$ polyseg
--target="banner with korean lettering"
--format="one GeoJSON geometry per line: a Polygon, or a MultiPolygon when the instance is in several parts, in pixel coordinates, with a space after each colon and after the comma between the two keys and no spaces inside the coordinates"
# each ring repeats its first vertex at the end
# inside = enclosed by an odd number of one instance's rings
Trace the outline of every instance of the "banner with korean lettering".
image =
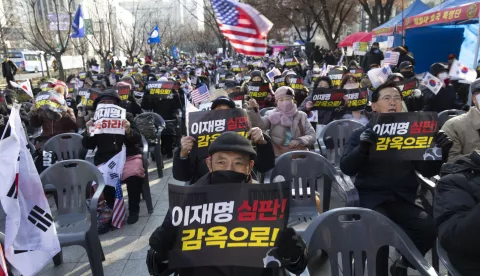
{"type": "Polygon", "coordinates": [[[78,74],[78,78],[83,81],[84,80],[86,79],[87,73],[85,72],[81,72],[78,74]]]}
{"type": "Polygon", "coordinates": [[[130,86],[125,85],[123,86],[116,86],[115,88],[120,97],[121,101],[128,101],[129,95],[130,97],[130,86]]]}
{"type": "Polygon", "coordinates": [[[480,3],[478,1],[477,3],[467,4],[462,6],[450,8],[444,10],[408,17],[404,19],[404,23],[405,29],[415,28],[437,24],[449,23],[453,22],[470,20],[478,18],[479,14],[480,7],[480,3]]]}
{"type": "Polygon", "coordinates": [[[350,74],[352,74],[352,75],[360,80],[363,76],[363,70],[362,68],[358,68],[356,69],[352,69],[350,70],[350,74]]]}
{"type": "Polygon", "coordinates": [[[344,95],[345,95],[344,91],[338,89],[320,88],[316,88],[312,94],[313,110],[333,110],[340,107],[342,104],[344,95]]]}
{"type": "Polygon", "coordinates": [[[292,57],[294,58],[288,58],[284,59],[285,65],[286,67],[291,68],[295,67],[300,64],[299,63],[297,59],[295,58],[297,57],[292,57]]]}
{"type": "Polygon", "coordinates": [[[368,103],[368,90],[365,88],[360,88],[356,89],[350,89],[344,90],[344,95],[348,98],[347,107],[346,105],[347,110],[354,111],[356,111],[363,110],[368,103]]]}
{"type": "Polygon", "coordinates": [[[125,109],[113,104],[98,104],[94,116],[94,124],[89,130],[91,135],[104,134],[114,134],[125,135],[125,128],[124,121],[126,117],[126,111],[125,109]]]}
{"type": "Polygon", "coordinates": [[[340,87],[343,76],[343,69],[337,68],[333,68],[329,70],[328,75],[332,81],[332,86],[335,87],[340,87]]]}
{"type": "Polygon", "coordinates": [[[35,98],[35,105],[36,109],[47,110],[59,113],[62,113],[61,106],[66,105],[64,97],[60,95],[54,91],[44,91],[39,93],[38,93],[35,98]]]}
{"type": "Polygon", "coordinates": [[[174,82],[150,81],[152,82],[148,82],[146,86],[146,90],[148,91],[148,95],[153,98],[168,98],[170,95],[174,86],[174,82]]]}
{"type": "Polygon", "coordinates": [[[81,102],[84,107],[88,109],[93,109],[93,104],[96,98],[100,95],[101,91],[97,89],[93,88],[91,88],[85,91],[86,90],[83,90],[79,91],[79,95],[81,96],[81,102]]]}
{"type": "Polygon", "coordinates": [[[250,124],[247,113],[244,109],[234,108],[236,109],[201,111],[188,113],[189,119],[188,121],[189,135],[195,138],[195,144],[190,155],[197,157],[203,158],[208,156],[208,146],[221,134],[226,131],[234,131],[247,138],[250,128],[250,124]]]}
{"type": "Polygon", "coordinates": [[[275,76],[274,79],[274,90],[275,90],[282,86],[285,86],[285,77],[284,77],[280,75],[281,76],[275,76]]]}
{"type": "Polygon", "coordinates": [[[249,82],[248,85],[249,96],[257,100],[265,100],[269,94],[270,88],[269,90],[269,85],[268,83],[260,82],[249,82]]]}
{"type": "Polygon", "coordinates": [[[169,253],[169,269],[190,267],[209,266],[223,266],[266,267],[279,266],[280,263],[274,246],[278,233],[285,228],[289,217],[290,191],[289,183],[283,182],[271,184],[236,184],[193,186],[187,186],[169,185],[169,206],[172,217],[172,223],[176,228],[176,239],[172,249],[169,253]]]}
{"type": "Polygon", "coordinates": [[[412,79],[408,79],[398,82],[397,87],[402,94],[402,97],[405,98],[409,97],[413,94],[414,90],[418,88],[418,82],[416,78],[410,78],[412,79]]]}
{"type": "Polygon", "coordinates": [[[407,160],[442,160],[442,154],[440,148],[435,147],[434,137],[438,129],[438,121],[436,112],[403,112],[401,113],[374,113],[370,122],[378,136],[377,144],[371,149],[370,156],[371,159],[407,160]]]}
{"type": "Polygon", "coordinates": [[[290,87],[296,91],[305,89],[304,88],[304,81],[302,77],[296,76],[298,77],[291,77],[289,83],[290,81],[290,87]]]}

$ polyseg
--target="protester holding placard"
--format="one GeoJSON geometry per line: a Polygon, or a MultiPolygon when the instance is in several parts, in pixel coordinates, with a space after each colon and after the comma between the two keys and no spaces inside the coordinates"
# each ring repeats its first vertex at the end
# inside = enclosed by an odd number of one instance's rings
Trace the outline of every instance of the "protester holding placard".
{"type": "Polygon", "coordinates": [[[442,82],[442,86],[440,90],[436,93],[427,87],[422,90],[423,95],[424,99],[424,105],[423,111],[430,111],[441,112],[445,110],[454,109],[460,109],[464,106],[457,102],[457,96],[456,92],[451,85],[448,72],[448,65],[441,63],[433,63],[430,68],[430,73],[437,78],[442,82]]]}
{"type": "MultiPolygon", "coordinates": [[[[343,78],[340,85],[340,89],[346,89],[346,93],[344,97],[346,108],[349,111],[341,118],[346,119],[350,119],[358,122],[364,125],[368,124],[368,120],[366,116],[362,114],[363,108],[356,108],[358,105],[358,100],[366,102],[366,99],[359,99],[359,92],[357,92],[354,97],[353,93],[348,93],[347,92],[360,89],[360,80],[351,74],[346,74],[343,78]],[[353,98],[349,102],[349,95],[352,94],[353,98]]],[[[361,106],[366,104],[360,104],[361,106]]]]}
{"type": "MultiPolygon", "coordinates": [[[[415,171],[420,172],[423,176],[428,177],[438,174],[442,161],[411,161],[404,159],[407,152],[392,151],[389,158],[371,159],[374,152],[385,149],[379,144],[391,138],[378,138],[381,133],[383,137],[387,133],[403,134],[409,131],[410,123],[388,123],[389,129],[385,128],[388,124],[383,124],[380,130],[369,123],[364,127],[355,130],[347,141],[345,150],[340,162],[340,170],[348,176],[355,176],[355,186],[359,193],[361,207],[372,209],[385,215],[402,228],[424,256],[431,248],[435,239],[433,218],[424,209],[419,200],[417,193],[419,184],[417,181],[415,171]]],[[[378,87],[372,94],[372,111],[380,115],[400,113],[402,109],[402,97],[400,92],[396,87],[396,83],[390,80],[378,87]]],[[[442,132],[437,132],[436,123],[428,121],[412,127],[411,133],[418,133],[426,130],[441,150],[442,155],[445,161],[453,142],[442,132]]],[[[378,251],[376,275],[383,276],[388,276],[388,247],[383,247],[378,251]]],[[[402,143],[404,137],[400,137],[402,141],[396,138],[389,142],[391,147],[398,148],[398,144],[405,151],[412,147],[411,140],[413,139],[418,147],[428,146],[428,139],[417,140],[413,138],[405,139],[405,147],[402,143]],[[410,145],[406,145],[408,139],[410,145]]],[[[390,269],[391,275],[406,275],[409,264],[406,259],[402,258],[394,262],[390,269]]]]}
{"type": "MultiPolygon", "coordinates": [[[[211,205],[213,212],[205,209],[199,210],[204,217],[210,216],[212,218],[202,222],[198,221],[208,227],[207,224],[216,224],[216,231],[199,229],[204,234],[198,235],[198,239],[190,241],[189,237],[192,230],[182,230],[188,224],[178,223],[178,219],[181,211],[182,216],[184,213],[179,207],[175,207],[168,211],[162,225],[154,231],[149,240],[149,243],[152,248],[147,255],[147,263],[150,272],[153,270],[160,274],[166,271],[169,265],[176,268],[174,272],[178,273],[179,275],[201,275],[220,276],[220,275],[284,275],[286,269],[295,274],[303,273],[307,263],[306,246],[302,238],[292,228],[283,229],[283,227],[274,231],[278,231],[277,238],[266,246],[256,247],[253,233],[248,240],[248,233],[245,235],[245,231],[249,232],[250,225],[262,225],[258,224],[266,214],[259,214],[258,219],[254,208],[255,217],[240,214],[236,224],[249,228],[235,228],[234,226],[229,229],[225,226],[232,217],[234,201],[229,201],[227,206],[220,207],[219,204],[224,205],[224,203],[208,203],[203,206],[211,205]],[[227,253],[213,256],[207,254],[208,264],[197,262],[190,257],[190,261],[179,261],[188,257],[189,254],[204,254],[200,250],[208,250],[212,248],[220,248],[218,252],[244,251],[244,256],[258,255],[259,257],[249,263],[240,258],[227,253]],[[243,238],[232,238],[234,235],[228,235],[226,233],[228,230],[241,233],[243,238]],[[219,241],[212,242],[213,236],[221,237],[219,241]],[[248,243],[238,243],[240,241],[250,240],[250,245],[248,243]],[[224,265],[227,264],[244,264],[241,267],[240,265],[224,265]],[[249,223],[249,226],[245,224],[246,221],[249,223]],[[208,215],[208,213],[213,213],[213,215],[208,215]],[[237,243],[235,244],[233,239],[235,239],[237,243]]],[[[221,184],[234,185],[253,183],[251,171],[255,163],[256,153],[251,143],[249,140],[233,132],[222,133],[209,147],[207,161],[209,172],[190,187],[188,189],[199,189],[211,185],[221,185],[221,184]]],[[[278,217],[284,219],[282,215],[270,216],[268,225],[274,225],[279,223],[276,221],[278,217]]],[[[280,209],[279,200],[269,201],[279,207],[276,210],[280,209]]],[[[229,187],[223,186],[218,186],[219,189],[229,187]]],[[[228,193],[223,192],[221,194],[228,195],[228,193]]],[[[173,201],[174,196],[169,197],[173,201]]],[[[190,209],[198,209],[194,206],[190,209]]]]}
{"type": "MultiPolygon", "coordinates": [[[[94,159],[94,164],[98,166],[108,161],[122,150],[122,148],[125,144],[127,158],[123,169],[122,180],[127,184],[127,188],[129,201],[129,216],[127,220],[127,224],[132,224],[138,221],[140,197],[143,181],[145,174],[140,148],[141,142],[141,137],[140,133],[137,129],[132,114],[126,113],[124,109],[119,106],[121,101],[117,92],[112,89],[107,89],[96,98],[93,107],[95,111],[95,117],[86,123],[87,129],[85,132],[82,143],[85,149],[96,149],[94,159]]],[[[104,196],[108,206],[113,209],[115,201],[115,187],[106,185],[104,192],[104,196]]]]}
{"type": "Polygon", "coordinates": [[[303,78],[293,71],[290,71],[286,73],[285,78],[285,86],[289,86],[290,87],[294,90],[295,94],[295,95],[294,99],[296,104],[301,104],[308,95],[309,92],[307,87],[303,84],[303,78]]]}
{"type": "Polygon", "coordinates": [[[249,116],[253,126],[259,127],[266,132],[269,129],[276,157],[286,152],[297,150],[306,150],[315,143],[316,139],[315,131],[308,120],[307,114],[302,111],[297,111],[297,106],[294,102],[295,91],[286,85],[277,89],[275,93],[276,104],[276,108],[263,117],[259,115],[258,105],[253,98],[248,102],[249,116]]]}
{"type": "MultiPolygon", "coordinates": [[[[193,136],[195,133],[189,132],[190,136],[181,137],[181,146],[174,153],[173,166],[172,173],[174,178],[181,181],[188,181],[194,183],[203,176],[209,172],[205,161],[207,156],[204,154],[197,154],[193,155],[192,151],[196,144],[205,148],[209,142],[214,141],[213,137],[226,130],[231,130],[235,124],[231,124],[231,128],[228,129],[228,122],[239,121],[237,116],[235,119],[229,120],[225,124],[226,118],[219,118],[212,121],[216,122],[216,129],[211,129],[213,132],[207,135],[199,135],[196,140],[193,136]],[[223,128],[219,127],[223,124],[223,128]]],[[[263,173],[273,168],[275,163],[275,158],[270,137],[262,132],[259,127],[254,127],[246,131],[246,134],[255,145],[259,161],[255,163],[255,170],[263,173]]],[[[228,97],[220,96],[212,102],[211,110],[215,111],[224,110],[234,110],[236,107],[234,101],[228,97]]],[[[194,122],[191,121],[188,123],[193,126],[194,122]]],[[[218,116],[213,113],[212,116],[218,116]]]]}
{"type": "MultiPolygon", "coordinates": [[[[14,90],[7,89],[3,90],[0,90],[0,135],[3,134],[9,118],[13,105],[17,103],[16,98],[16,93],[14,90]]],[[[19,112],[22,123],[28,126],[29,122],[29,118],[27,113],[25,110],[24,105],[22,105],[19,112]]],[[[10,131],[9,127],[5,133],[5,137],[10,137],[10,131]]]]}
{"type": "Polygon", "coordinates": [[[133,95],[133,92],[129,83],[125,82],[117,82],[115,86],[116,89],[121,99],[121,101],[120,106],[126,109],[126,111],[130,113],[135,117],[143,112],[141,107],[139,103],[138,103],[133,95]]]}
{"type": "Polygon", "coordinates": [[[259,104],[259,108],[262,109],[268,107],[274,106],[274,97],[272,87],[270,83],[264,78],[261,71],[255,70],[250,73],[250,80],[242,83],[241,89],[245,94],[252,98],[256,99],[259,104]]]}
{"type": "Polygon", "coordinates": [[[37,139],[37,147],[39,147],[50,138],[59,134],[73,132],[77,129],[76,119],[73,110],[66,105],[64,95],[65,91],[64,87],[59,85],[52,90],[37,95],[35,102],[30,111],[29,118],[30,116],[30,126],[35,128],[42,127],[42,133],[37,139]]]}

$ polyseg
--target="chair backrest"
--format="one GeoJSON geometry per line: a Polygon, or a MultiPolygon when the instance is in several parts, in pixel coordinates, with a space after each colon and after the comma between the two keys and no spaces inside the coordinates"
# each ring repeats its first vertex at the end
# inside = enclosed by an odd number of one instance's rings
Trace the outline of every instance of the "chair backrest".
{"type": "Polygon", "coordinates": [[[149,116],[153,116],[155,122],[155,127],[161,132],[165,127],[165,121],[159,114],[152,112],[145,112],[136,116],[135,120],[136,119],[149,116]]]}
{"type": "Polygon", "coordinates": [[[57,209],[58,215],[69,214],[87,214],[86,201],[86,196],[90,194],[87,190],[93,181],[100,186],[104,186],[104,179],[102,174],[95,166],[84,160],[65,160],[52,165],[42,172],[40,176],[44,189],[48,189],[53,186],[57,190],[58,204],[57,209]]]}
{"type": "Polygon", "coordinates": [[[143,135],[141,136],[142,146],[141,148],[142,156],[143,166],[145,170],[145,173],[148,174],[148,162],[149,150],[149,146],[147,141],[143,135]]]}
{"type": "Polygon", "coordinates": [[[260,116],[265,116],[268,111],[275,109],[275,107],[266,107],[268,108],[264,108],[259,111],[260,112],[260,116]]]}
{"type": "Polygon", "coordinates": [[[368,275],[376,275],[376,269],[377,253],[380,248],[384,246],[392,246],[399,250],[402,255],[419,271],[421,275],[437,275],[432,266],[426,261],[410,239],[400,228],[388,218],[377,212],[368,209],[360,208],[337,208],[324,213],[315,219],[308,227],[303,236],[307,244],[308,251],[308,255],[313,257],[318,255],[319,251],[323,250],[328,254],[330,262],[332,276],[339,276],[339,260],[338,253],[341,253],[341,264],[343,275],[364,275],[364,258],[366,257],[368,268],[368,275]],[[354,259],[353,265],[352,258],[354,259]]]}
{"type": "Polygon", "coordinates": [[[283,154],[276,159],[275,166],[270,176],[270,184],[278,176],[282,176],[286,181],[291,183],[292,187],[292,202],[291,207],[308,207],[315,206],[315,191],[319,191],[319,185],[323,183],[324,190],[323,191],[324,198],[322,207],[324,211],[330,209],[330,197],[329,193],[333,183],[336,183],[340,190],[346,193],[346,199],[358,197],[349,194],[354,193],[354,187],[346,187],[345,183],[338,173],[334,166],[327,161],[322,155],[309,151],[291,151],[283,154]]]}
{"type": "Polygon", "coordinates": [[[450,276],[461,276],[461,275],[454,267],[451,263],[449,259],[448,254],[441,245],[438,239],[437,239],[436,243],[437,247],[437,252],[440,260],[445,267],[448,271],[450,276]]]}
{"type": "Polygon", "coordinates": [[[437,114],[438,118],[439,130],[445,123],[445,122],[452,118],[465,113],[465,111],[452,109],[453,110],[446,110],[439,113],[437,114]]]}
{"type": "Polygon", "coordinates": [[[354,130],[364,126],[360,123],[352,120],[346,119],[331,121],[321,132],[320,137],[324,142],[325,145],[325,138],[330,137],[333,141],[334,145],[334,149],[327,149],[325,154],[327,159],[333,164],[338,167],[345,148],[345,145],[348,139],[354,130]]]}
{"type": "Polygon", "coordinates": [[[57,155],[57,161],[76,159],[84,159],[86,155],[87,150],[83,147],[82,142],[83,137],[79,134],[73,133],[63,133],[55,136],[49,139],[42,147],[42,151],[50,151],[57,155]]]}

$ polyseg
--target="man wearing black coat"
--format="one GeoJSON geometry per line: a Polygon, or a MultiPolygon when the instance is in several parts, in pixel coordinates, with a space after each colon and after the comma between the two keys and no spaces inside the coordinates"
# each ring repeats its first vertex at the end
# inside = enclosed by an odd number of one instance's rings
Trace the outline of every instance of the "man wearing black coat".
{"type": "Polygon", "coordinates": [[[13,89],[13,87],[10,82],[10,81],[14,81],[14,76],[16,75],[18,67],[9,59],[7,57],[2,63],[2,72],[4,79],[5,77],[7,82],[7,86],[9,89],[13,89]]]}
{"type": "Polygon", "coordinates": [[[376,64],[380,65],[382,60],[384,59],[384,55],[382,51],[379,48],[379,44],[378,42],[374,42],[371,47],[370,51],[368,51],[363,58],[362,67],[365,73],[369,71],[372,64],[376,64]]]}
{"type": "Polygon", "coordinates": [[[434,205],[434,211],[435,223],[440,243],[447,253],[451,263],[462,276],[475,276],[480,275],[480,262],[477,260],[480,255],[480,225],[479,221],[480,215],[480,151],[475,151],[468,156],[462,157],[453,163],[448,163],[443,166],[441,172],[442,178],[437,182],[436,187],[434,205]]]}
{"type": "MultiPolygon", "coordinates": [[[[209,172],[192,186],[214,185],[242,183],[253,183],[251,175],[251,169],[254,165],[256,157],[256,153],[250,141],[244,137],[234,132],[225,132],[212,142],[208,150],[209,157],[207,161],[209,172]]],[[[175,271],[181,276],[274,276],[287,275],[285,269],[295,274],[300,274],[305,270],[307,262],[306,245],[302,238],[291,228],[281,229],[278,235],[273,249],[281,264],[281,267],[254,268],[250,267],[228,266],[209,266],[186,268],[175,271]]],[[[149,244],[155,252],[154,257],[154,264],[148,263],[149,270],[155,270],[159,274],[166,270],[168,265],[168,253],[173,248],[176,238],[177,228],[173,226],[171,212],[167,211],[163,224],[154,231],[149,240],[149,244]]]]}
{"type": "MultiPolygon", "coordinates": [[[[372,129],[371,124],[355,130],[347,142],[344,154],[340,163],[340,168],[346,175],[355,176],[355,186],[359,193],[361,207],[372,209],[386,216],[401,227],[424,256],[431,248],[435,239],[433,218],[424,209],[417,195],[418,184],[415,173],[415,169],[427,178],[439,173],[441,161],[408,161],[386,160],[370,160],[369,155],[371,148],[377,143],[377,135],[372,129]]],[[[381,113],[402,112],[402,100],[401,93],[397,90],[395,82],[388,81],[373,92],[372,97],[372,111],[381,113]]],[[[388,247],[384,247],[378,251],[376,276],[388,275],[388,247]]],[[[451,140],[442,132],[438,132],[436,138],[437,146],[441,147],[444,158],[448,157],[448,152],[452,145],[451,140]]],[[[409,264],[405,259],[401,258],[392,265],[390,271],[393,276],[406,275],[409,264]]]]}
{"type": "MultiPolygon", "coordinates": [[[[172,172],[174,179],[181,181],[190,181],[190,183],[194,183],[208,173],[208,167],[204,158],[192,158],[189,153],[194,144],[194,138],[190,136],[187,136],[182,138],[180,147],[175,150],[174,155],[172,172]]],[[[259,128],[251,128],[250,133],[251,139],[256,146],[257,152],[259,159],[254,168],[258,171],[263,173],[271,169],[275,166],[275,156],[270,137],[262,132],[259,128]]],[[[231,109],[236,107],[234,101],[227,97],[222,96],[213,101],[211,108],[213,110],[231,109]]]]}

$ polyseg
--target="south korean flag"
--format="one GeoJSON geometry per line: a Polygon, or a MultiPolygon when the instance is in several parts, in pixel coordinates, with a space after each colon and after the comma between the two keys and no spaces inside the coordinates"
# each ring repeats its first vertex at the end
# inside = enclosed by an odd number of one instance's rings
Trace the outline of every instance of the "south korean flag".
{"type": "Polygon", "coordinates": [[[108,161],[97,168],[102,172],[104,178],[105,184],[116,188],[116,183],[120,180],[121,182],[121,177],[126,158],[126,149],[124,145],[122,150],[108,161]]]}

